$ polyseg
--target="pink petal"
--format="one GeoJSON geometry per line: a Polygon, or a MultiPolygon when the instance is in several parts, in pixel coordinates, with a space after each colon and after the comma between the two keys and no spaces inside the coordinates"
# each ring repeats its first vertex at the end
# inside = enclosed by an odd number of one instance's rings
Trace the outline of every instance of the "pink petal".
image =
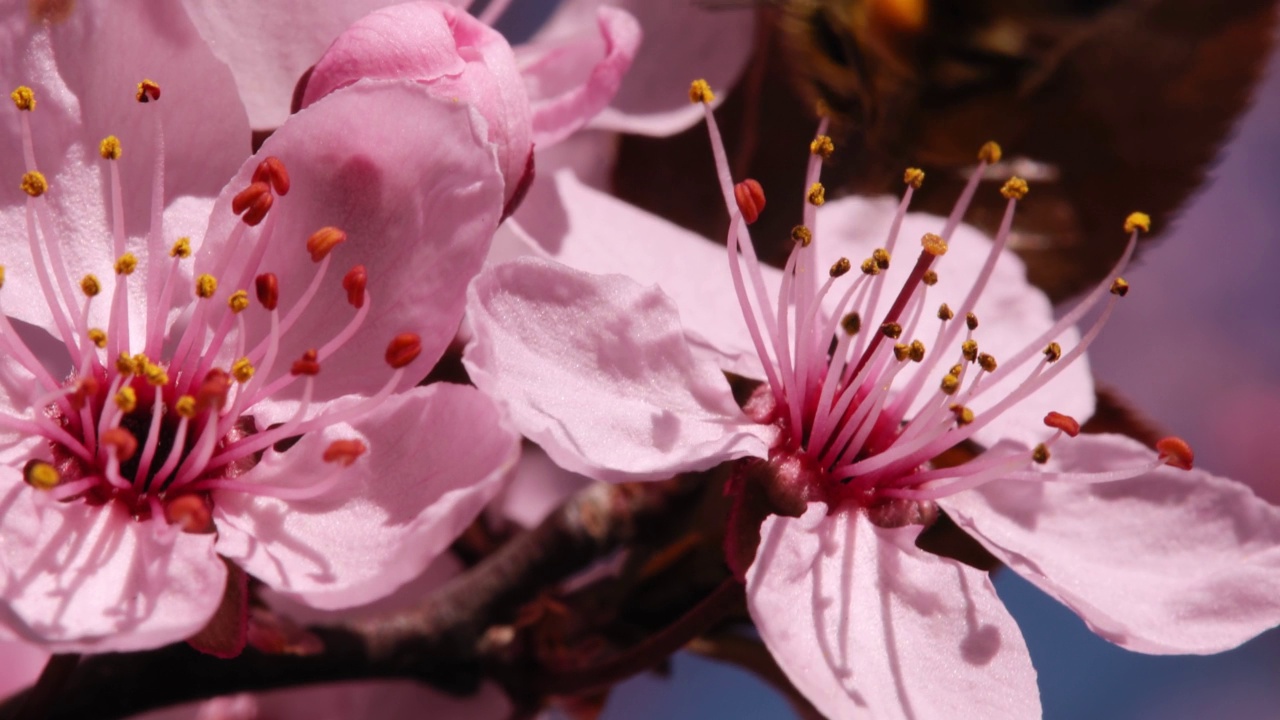
{"type": "Polygon", "coordinates": [[[158,521],[136,522],[116,503],[94,508],[80,502],[45,504],[34,489],[24,483],[18,470],[0,467],[0,484],[7,489],[0,501],[0,619],[15,634],[57,652],[102,652],[147,649],[183,639],[201,629],[219,604],[226,580],[226,568],[213,552],[214,536],[176,533],[158,521]]]}
{"type": "MultiPolygon", "coordinates": [[[[397,4],[397,0],[274,0],[268,3],[257,0],[226,0],[214,3],[183,0],[183,4],[199,32],[209,43],[219,58],[229,66],[254,129],[271,129],[281,126],[288,116],[295,86],[305,71],[317,62],[328,45],[353,22],[379,8],[397,4]]],[[[452,4],[464,7],[469,3],[461,0],[452,4]]]]}
{"type": "Polygon", "coordinates": [[[549,45],[580,34],[594,21],[597,8],[602,6],[620,8],[632,14],[644,30],[645,40],[611,105],[592,121],[593,127],[628,133],[662,136],[678,133],[702,120],[702,110],[687,101],[688,83],[697,77],[705,77],[723,98],[745,68],[752,48],[754,6],[748,3],[726,8],[711,8],[685,0],[564,0],[552,18],[533,40],[533,46],[549,45]]]}
{"type": "Polygon", "coordinates": [[[535,445],[529,444],[524,448],[517,468],[508,484],[486,511],[486,516],[497,523],[512,522],[523,528],[534,528],[572,495],[590,485],[592,481],[584,476],[568,471],[555,464],[543,450],[535,445]]]}
{"type": "MultiPolygon", "coordinates": [[[[197,255],[197,273],[217,268],[232,228],[241,221],[229,211],[231,197],[247,185],[254,169],[263,156],[279,156],[290,173],[293,188],[272,207],[271,214],[250,236],[275,223],[264,262],[245,285],[238,284],[248,251],[236,251],[221,279],[215,302],[222,303],[238,287],[249,287],[255,273],[270,270],[279,276],[281,313],[287,313],[317,272],[305,249],[305,240],[319,228],[332,224],[347,232],[348,240],[334,249],[326,282],[281,344],[280,356],[286,364],[309,349],[323,347],[356,314],[340,284],[344,273],[357,264],[366,265],[371,311],[357,334],[330,357],[321,357],[323,371],[316,377],[316,400],[326,400],[354,393],[371,394],[385,382],[391,371],[382,360],[387,343],[399,333],[413,332],[421,336],[422,354],[405,369],[403,388],[422,379],[453,337],[463,313],[465,285],[482,264],[502,210],[502,181],[480,118],[466,106],[437,100],[424,88],[411,83],[360,84],[334,93],[292,117],[232,179],[213,212],[207,241],[197,255]],[[434,142],[417,142],[428,135],[434,142]]],[[[251,339],[269,334],[269,316],[257,306],[244,314],[251,339]]],[[[302,383],[296,383],[285,396],[297,396],[302,383]]]]}
{"type": "Polygon", "coordinates": [[[674,304],[655,287],[645,288],[622,276],[595,276],[542,260],[523,259],[487,270],[477,278],[469,293],[469,316],[475,335],[463,358],[475,385],[508,403],[519,432],[540,445],[562,467],[596,479],[614,482],[664,479],[681,472],[704,469],[733,458],[765,455],[769,428],[749,422],[735,404],[724,376],[714,365],[696,360],[686,343],[674,304]]]}
{"type": "MultiPolygon", "coordinates": [[[[11,640],[0,640],[0,658],[5,659],[0,665],[0,700],[34,683],[39,676],[50,655],[47,651],[35,645],[11,640]]],[[[0,634],[5,631],[0,626],[0,634]]]]}
{"type": "MultiPolygon", "coordinates": [[[[510,201],[526,172],[532,147],[531,109],[512,51],[502,35],[464,12],[442,2],[415,2],[383,9],[364,17],[342,33],[315,66],[307,82],[302,104],[304,108],[327,94],[362,79],[415,81],[429,88],[433,96],[453,102],[473,103],[488,124],[488,137],[498,148],[499,161],[506,179],[505,197],[510,201]]],[[[433,144],[435,138],[424,133],[420,141],[433,144]]]]}
{"type": "Polygon", "coordinates": [[[394,396],[365,418],[306,435],[285,453],[271,453],[242,480],[267,486],[298,486],[301,479],[325,477],[335,469],[320,460],[324,449],[335,439],[361,438],[368,448],[331,489],[309,500],[288,500],[219,491],[215,497],[215,518],[219,528],[218,550],[279,592],[327,610],[367,603],[390,593],[423,571],[470,523],[499,489],[518,457],[518,438],[504,426],[497,406],[473,388],[438,383],[394,396]]]}
{"type": "Polygon", "coordinates": [[[912,545],[919,528],[878,529],[857,512],[838,512],[826,517],[826,506],[816,503],[799,519],[771,516],[762,525],[760,550],[747,576],[748,607],[763,640],[791,681],[826,716],[832,718],[1033,718],[1040,714],[1035,674],[1019,629],[1000,603],[985,573],[916,550],[912,545]]]}
{"type": "MultiPolygon", "coordinates": [[[[994,554],[1020,574],[1076,611],[1098,634],[1126,648],[1149,653],[1212,653],[1229,649],[1280,623],[1280,509],[1257,498],[1245,485],[1199,470],[1185,471],[1164,467],[1135,479],[1094,485],[1000,481],[940,501],[950,515],[994,554]]],[[[1152,459],[1152,452],[1131,439],[1113,434],[1066,439],[1053,447],[1053,468],[1066,472],[1095,472],[1138,466],[1152,459]]]]}
{"type": "MultiPolygon", "coordinates": [[[[520,229],[527,233],[533,246],[572,268],[600,274],[622,273],[643,284],[656,284],[676,302],[685,329],[696,351],[716,359],[724,369],[750,377],[763,378],[763,372],[746,327],[730,275],[725,244],[709,240],[583,184],[572,172],[560,172],[552,176],[539,175],[515,218],[520,229]]],[[[781,280],[781,271],[764,267],[765,279],[775,291],[781,280]]]]}
{"type": "MultiPolygon", "coordinates": [[[[1047,297],[1026,280],[1023,262],[1007,251],[997,261],[993,274],[974,307],[980,323],[974,335],[980,351],[992,354],[999,361],[1012,356],[1051,326],[1055,317],[1047,297]]],[[[927,380],[920,397],[913,404],[913,412],[928,403],[936,403],[938,382],[952,364],[961,360],[959,344],[964,339],[963,332],[953,348],[933,347],[940,322],[935,314],[942,301],[958,312],[988,254],[992,240],[971,226],[961,225],[954,231],[947,253],[937,261],[938,284],[928,290],[926,305],[914,338],[923,341],[929,353],[944,352],[943,359],[934,371],[938,378],[927,380]]],[[[1002,439],[1013,439],[1032,447],[1052,434],[1042,425],[1043,416],[1051,410],[1074,416],[1082,422],[1094,413],[1094,392],[1087,361],[1082,357],[1039,391],[1008,410],[975,435],[976,441],[989,446],[1002,439]]],[[[849,197],[826,203],[819,211],[815,235],[820,267],[826,267],[843,255],[856,265],[885,243],[898,201],[890,198],[869,199],[849,197]]],[[[886,282],[873,326],[880,324],[920,253],[920,239],[926,232],[940,233],[945,219],[921,213],[909,213],[904,220],[889,270],[883,276],[886,282]]],[[[1033,362],[990,387],[970,405],[977,415],[1008,395],[1032,371],[1033,362]]],[[[919,366],[911,362],[895,377],[895,386],[904,388],[919,366]]],[[[1056,338],[1067,351],[1080,339],[1074,328],[1056,338]]],[[[1038,349],[1033,360],[1041,360],[1038,349]]]]}
{"type": "Polygon", "coordinates": [[[582,127],[608,105],[617,92],[640,44],[641,28],[632,15],[619,9],[601,6],[596,11],[598,29],[595,33],[582,25],[571,35],[552,42],[534,42],[521,47],[518,54],[523,76],[532,102],[534,141],[540,147],[557,143],[582,127]]]}

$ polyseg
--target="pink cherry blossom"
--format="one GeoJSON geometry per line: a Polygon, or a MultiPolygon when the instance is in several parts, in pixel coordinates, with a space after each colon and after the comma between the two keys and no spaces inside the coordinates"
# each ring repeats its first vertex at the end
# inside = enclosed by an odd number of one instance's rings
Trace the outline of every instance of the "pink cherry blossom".
{"type": "Polygon", "coordinates": [[[1006,184],[1007,210],[994,242],[959,222],[996,147],[987,146],[953,214],[945,220],[906,212],[920,174],[909,170],[903,200],[826,199],[818,175],[830,141],[818,131],[805,190],[810,199],[785,271],[779,274],[756,261],[745,216],[764,199],[749,183],[733,184],[711,113],[706,113],[731,222],[727,258],[700,240],[581,185],[569,174],[536,183],[511,229],[544,257],[521,259],[484,271],[470,287],[469,314],[475,335],[465,358],[475,384],[507,401],[517,427],[564,467],[606,481],[657,479],[739,458],[736,497],[764,496],[775,510],[759,527],[759,548],[740,552],[757,520],[739,513],[729,539],[729,562],[746,582],[749,607],[761,636],[793,683],[830,718],[1033,717],[1039,714],[1034,671],[1018,628],[999,602],[985,573],[916,548],[918,537],[944,511],[999,559],[1070,606],[1104,638],[1138,651],[1208,653],[1232,647],[1280,622],[1280,511],[1235,482],[1192,469],[1190,448],[1171,437],[1154,452],[1120,436],[1080,436],[1077,419],[1092,414],[1094,393],[1083,354],[1129,288],[1119,274],[1147,220],[1137,213],[1125,223],[1130,236],[1124,260],[1096,290],[1059,320],[1006,248],[1013,210],[1027,189],[1019,180],[1006,184]],[[741,411],[720,376],[722,369],[764,380],[741,411]],[[986,452],[963,464],[936,462],[942,453],[970,440],[986,452]],[[1099,316],[1082,336],[1072,326],[1099,305],[1099,316]]]}
{"type": "Polygon", "coordinates": [[[495,405],[473,389],[450,385],[415,387],[452,339],[464,307],[463,288],[483,261],[502,208],[502,176],[482,118],[469,105],[440,101],[411,82],[344,89],[291,118],[254,157],[247,157],[249,129],[229,77],[177,6],[123,2],[81,6],[61,24],[29,26],[19,8],[5,22],[3,75],[15,90],[0,172],[16,182],[0,209],[0,258],[7,266],[0,298],[0,509],[0,639],[18,637],[60,653],[142,649],[192,636],[210,620],[229,583],[252,573],[283,594],[326,609],[368,603],[414,578],[481,511],[515,461],[519,445],[495,405]],[[406,146],[400,139],[425,129],[439,142],[406,146]]]}

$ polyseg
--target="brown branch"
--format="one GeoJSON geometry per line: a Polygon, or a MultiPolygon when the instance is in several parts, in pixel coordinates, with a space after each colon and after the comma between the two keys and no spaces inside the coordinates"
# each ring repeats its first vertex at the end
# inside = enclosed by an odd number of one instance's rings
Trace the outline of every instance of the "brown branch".
{"type": "MultiPolygon", "coordinates": [[[[347,626],[314,629],[325,649],[309,656],[269,655],[249,650],[233,660],[222,660],[198,653],[182,643],[142,652],[97,655],[84,660],[73,672],[46,716],[50,718],[120,718],[152,709],[234,692],[264,690],[322,682],[397,677],[416,679],[459,694],[473,691],[483,672],[477,646],[487,627],[511,619],[521,604],[671,517],[677,501],[697,487],[698,479],[690,478],[664,483],[590,487],[572,498],[536,528],[521,534],[411,610],[347,626]]],[[[31,689],[0,705],[0,720],[16,718],[31,689]]]]}

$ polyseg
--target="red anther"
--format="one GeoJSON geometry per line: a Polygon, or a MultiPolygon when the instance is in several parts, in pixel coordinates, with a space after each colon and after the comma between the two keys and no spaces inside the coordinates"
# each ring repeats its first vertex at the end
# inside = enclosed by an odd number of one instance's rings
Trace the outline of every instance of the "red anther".
{"type": "Polygon", "coordinates": [[[1185,470],[1193,469],[1194,453],[1190,446],[1181,438],[1170,436],[1159,440],[1156,444],[1160,459],[1170,466],[1185,470]]]}
{"type": "Polygon", "coordinates": [[[73,409],[78,410],[82,409],[89,400],[97,395],[100,386],[96,379],[91,376],[87,376],[80,379],[75,391],[69,397],[69,401],[73,409]]]}
{"type": "Polygon", "coordinates": [[[340,229],[330,226],[326,226],[314,232],[307,240],[306,247],[314,263],[318,262],[327,257],[333,248],[347,240],[347,234],[340,229]]]}
{"type": "Polygon", "coordinates": [[[363,307],[367,280],[367,274],[364,265],[357,265],[347,272],[342,281],[342,287],[347,293],[348,300],[355,308],[359,309],[363,307]]]}
{"type": "Polygon", "coordinates": [[[735,199],[742,215],[747,224],[751,224],[755,222],[765,207],[766,200],[762,186],[756,180],[749,178],[736,184],[734,188],[735,199]]]}
{"type": "Polygon", "coordinates": [[[232,382],[232,378],[226,371],[216,368],[209,370],[195,395],[198,407],[215,407],[219,409],[224,408],[232,382]]]}
{"type": "Polygon", "coordinates": [[[149,79],[145,79],[137,84],[137,90],[135,96],[138,102],[144,103],[160,99],[161,93],[161,88],[157,83],[149,79]]]}
{"type": "Polygon", "coordinates": [[[251,227],[258,225],[264,219],[274,202],[274,198],[270,193],[266,193],[257,197],[244,214],[242,219],[245,224],[251,227]]]}
{"type": "Polygon", "coordinates": [[[174,498],[165,504],[164,511],[166,519],[170,524],[178,526],[183,532],[194,534],[208,534],[214,532],[215,528],[209,504],[204,496],[195,494],[185,494],[174,498]]]}
{"type": "Polygon", "coordinates": [[[115,448],[117,458],[121,463],[126,462],[133,457],[137,450],[138,442],[134,435],[122,427],[115,427],[105,431],[101,437],[102,445],[115,448]]]}
{"type": "Polygon", "coordinates": [[[1044,417],[1044,423],[1046,426],[1060,430],[1071,437],[1076,437],[1080,431],[1080,425],[1078,421],[1070,416],[1053,411],[1051,411],[1044,417]]]}
{"type": "Polygon", "coordinates": [[[421,352],[421,344],[420,337],[414,333],[401,333],[393,338],[387,348],[385,356],[386,362],[394,369],[403,368],[415,360],[421,352]]]}
{"type": "Polygon", "coordinates": [[[287,195],[290,188],[290,182],[288,174],[283,163],[276,156],[270,156],[263,160],[256,168],[252,177],[253,183],[269,183],[276,194],[282,196],[287,195]]]}
{"type": "Polygon", "coordinates": [[[293,363],[291,367],[291,374],[295,376],[307,375],[312,376],[317,375],[320,371],[320,365],[318,361],[317,351],[314,349],[310,349],[305,352],[301,358],[293,363]]]}
{"type": "Polygon", "coordinates": [[[256,277],[255,282],[256,295],[259,302],[263,307],[270,311],[277,309],[279,297],[278,280],[277,276],[273,273],[268,272],[256,277]]]}
{"type": "Polygon", "coordinates": [[[325,450],[323,454],[323,461],[327,463],[337,463],[347,468],[368,450],[367,446],[359,439],[334,440],[325,450]]]}

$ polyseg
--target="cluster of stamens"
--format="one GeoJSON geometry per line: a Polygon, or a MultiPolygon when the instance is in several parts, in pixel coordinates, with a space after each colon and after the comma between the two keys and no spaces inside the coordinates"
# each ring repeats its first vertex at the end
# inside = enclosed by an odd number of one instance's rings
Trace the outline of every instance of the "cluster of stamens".
{"type": "MultiPolygon", "coordinates": [[[[325,360],[354,337],[370,310],[365,268],[357,264],[344,275],[341,285],[354,314],[337,333],[284,368],[278,357],[281,341],[321,289],[333,249],[347,239],[343,230],[327,226],[310,235],[305,248],[316,268],[313,280],[286,312],[281,308],[278,276],[259,268],[273,233],[272,210],[290,190],[289,174],[280,159],[269,156],[257,166],[250,184],[232,199],[232,211],[239,216],[211,273],[198,274],[187,298],[183,299],[183,265],[192,258],[191,241],[182,237],[170,245],[162,289],[148,300],[144,337],[130,337],[128,286],[140,260],[129,248],[123,225],[123,191],[118,164],[124,152],[118,137],[103,138],[98,150],[110,169],[115,280],[106,327],[90,327],[91,309],[103,293],[104,283],[91,273],[76,281],[68,276],[53,215],[45,197],[51,185],[36,167],[29,116],[37,104],[32,89],[21,86],[10,95],[21,114],[26,171],[19,186],[27,195],[28,238],[36,277],[54,319],[53,331],[71,357],[74,369],[64,382],[53,377],[0,311],[0,347],[33,378],[39,390],[24,414],[0,414],[0,428],[42,439],[24,466],[24,479],[51,502],[121,503],[137,520],[164,517],[170,526],[189,532],[212,532],[212,492],[235,491],[292,499],[311,497],[328,490],[367,449],[360,439],[333,440],[322,453],[334,470],[303,485],[283,487],[237,480],[277,443],[361,417],[387,399],[421,349],[418,337],[408,332],[393,338],[384,357],[393,372],[374,395],[338,410],[312,408],[313,384],[325,360]],[[277,426],[257,429],[249,418],[255,405],[298,382],[304,383],[295,414],[277,426]],[[249,258],[225,303],[214,301],[232,255],[249,258]],[[267,312],[269,329],[262,338],[250,338],[244,313],[267,312]],[[170,323],[169,318],[186,307],[186,323],[170,323]],[[261,309],[251,309],[251,292],[261,309]]],[[[141,104],[160,100],[160,86],[147,79],[139,84],[136,98],[141,104]]],[[[164,147],[158,118],[153,124],[158,148],[164,147]]],[[[164,257],[150,257],[150,263],[166,263],[164,257]]]]}
{"type": "MultiPolygon", "coordinates": [[[[1139,232],[1149,232],[1149,217],[1135,212],[1123,224],[1129,241],[1115,269],[1081,303],[1011,357],[999,359],[979,349],[976,305],[1008,243],[1015,207],[1030,190],[1022,178],[1012,177],[1000,188],[1007,205],[989,253],[966,294],[954,309],[946,303],[937,306],[938,331],[926,339],[916,334],[941,262],[987,167],[1000,161],[1001,149],[994,143],[985,144],[958,202],[938,234],[926,233],[906,281],[890,301],[883,276],[898,249],[898,236],[914,191],[924,183],[924,172],[914,167],[904,172],[905,189],[884,244],[865,259],[829,312],[828,297],[855,264],[839,257],[819,288],[814,219],[827,194],[819,178],[822,163],[835,149],[823,118],[813,143],[805,184],[807,201],[802,222],[791,231],[792,245],[775,303],[770,299],[748,229],[765,207],[764,189],[755,179],[733,183],[718,129],[709,107],[712,92],[703,80],[693,83],[690,99],[703,104],[725,202],[732,220],[727,239],[730,269],[740,305],[767,380],[744,407],[751,418],[780,428],[770,459],[776,483],[797,500],[860,505],[878,523],[929,522],[933,500],[1000,478],[1044,478],[1053,445],[1080,432],[1077,420],[1052,411],[1043,420],[1049,435],[1032,449],[996,447],[963,464],[934,463],[935,458],[965,442],[1011,407],[1033,394],[1082,357],[1129,286],[1120,273],[1133,254],[1139,232]],[[1069,350],[1059,344],[1069,329],[1104,298],[1110,298],[1094,323],[1069,350]],[[1022,380],[978,414],[974,402],[1017,372],[1022,380]],[[912,363],[918,367],[908,382],[895,384],[897,374],[912,363]]],[[[1165,438],[1148,464],[1077,477],[1055,472],[1056,478],[1102,481],[1138,476],[1164,464],[1190,469],[1192,450],[1178,438],[1165,438]]]]}

